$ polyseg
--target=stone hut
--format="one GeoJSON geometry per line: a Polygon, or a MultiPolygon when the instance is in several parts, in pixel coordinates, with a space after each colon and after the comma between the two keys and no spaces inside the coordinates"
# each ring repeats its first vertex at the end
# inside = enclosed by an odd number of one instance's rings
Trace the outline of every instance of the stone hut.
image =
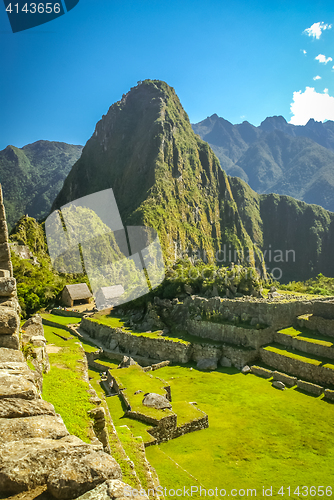
{"type": "Polygon", "coordinates": [[[62,292],[62,301],[65,306],[72,307],[77,304],[82,303],[89,303],[92,296],[92,294],[89,289],[86,283],[82,283],[78,284],[74,284],[65,286],[62,292]]]}
{"type": "Polygon", "coordinates": [[[101,287],[96,293],[95,300],[97,308],[101,310],[115,305],[117,304],[117,298],[124,294],[124,289],[122,285],[113,285],[115,286],[101,287]]]}

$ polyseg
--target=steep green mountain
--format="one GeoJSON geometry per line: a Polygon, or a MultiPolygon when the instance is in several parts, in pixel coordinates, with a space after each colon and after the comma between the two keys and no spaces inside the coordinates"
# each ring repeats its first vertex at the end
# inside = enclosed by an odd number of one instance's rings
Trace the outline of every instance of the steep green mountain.
{"type": "MultiPolygon", "coordinates": [[[[81,157],[73,167],[53,205],[54,209],[85,195],[112,187],[124,225],[144,224],[158,230],[167,261],[174,261],[185,253],[189,256],[207,257],[209,261],[223,264],[232,261],[245,261],[250,248],[252,264],[256,259],[258,264],[263,250],[268,268],[276,268],[275,275],[283,280],[308,278],[321,272],[334,277],[334,265],[331,258],[334,241],[333,222],[334,215],[319,207],[300,202],[286,196],[272,195],[259,195],[238,178],[228,178],[208,145],[193,132],[188,118],[173,89],[163,82],[147,80],[135,87],[118,102],[112,105],[107,113],[97,125],[93,135],[84,148],[81,157]]],[[[255,127],[244,124],[237,131],[238,149],[245,148],[245,144],[258,141],[258,132],[255,127]]],[[[290,148],[286,146],[286,156],[272,155],[272,162],[285,162],[290,148]]]]}
{"type": "Polygon", "coordinates": [[[262,249],[268,273],[273,272],[274,277],[285,282],[292,280],[305,280],[322,272],[330,276],[334,276],[334,262],[332,257],[334,246],[334,213],[327,211],[318,205],[311,205],[287,196],[281,196],[276,194],[260,195],[254,191],[243,181],[235,177],[229,177],[232,193],[238,207],[238,212],[249,235],[254,243],[262,249]]]}
{"type": "Polygon", "coordinates": [[[80,156],[83,147],[58,142],[39,141],[19,148],[9,146],[0,152],[0,180],[3,190],[8,224],[10,229],[23,214],[39,219],[45,217],[49,212],[52,203],[62,186],[64,180],[68,174],[72,166],[80,156]]]}
{"type": "Polygon", "coordinates": [[[309,203],[319,204],[328,210],[334,211],[334,122],[330,121],[322,123],[311,120],[304,126],[296,126],[287,123],[285,119],[281,116],[266,118],[259,127],[255,127],[246,122],[235,126],[215,114],[205,120],[193,126],[194,131],[210,144],[220,161],[221,165],[229,175],[236,176],[247,182],[256,191],[260,193],[267,193],[271,192],[289,195],[309,203]]]}
{"type": "Polygon", "coordinates": [[[135,87],[118,102],[111,106],[108,112],[97,125],[93,135],[84,148],[81,157],[73,167],[52,207],[57,208],[70,201],[88,194],[112,187],[124,225],[144,224],[158,230],[166,259],[172,261],[183,254],[205,256],[211,261],[215,261],[215,252],[221,250],[223,244],[232,244],[237,253],[237,259],[243,260],[248,254],[249,247],[253,263],[254,259],[251,241],[240,220],[226,174],[221,169],[217,159],[208,145],[193,133],[189,119],[173,89],[163,82],[147,80],[135,87]]]}

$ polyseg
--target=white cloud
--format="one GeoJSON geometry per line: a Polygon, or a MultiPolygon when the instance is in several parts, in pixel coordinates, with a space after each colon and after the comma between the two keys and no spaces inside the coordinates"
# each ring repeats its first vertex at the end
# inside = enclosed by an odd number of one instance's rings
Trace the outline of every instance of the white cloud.
{"type": "Polygon", "coordinates": [[[307,53],[307,51],[305,50],[303,50],[303,54],[306,55],[307,53]]]}
{"type": "Polygon", "coordinates": [[[314,88],[306,87],[305,92],[299,91],[293,93],[293,101],[290,106],[291,114],[293,115],[289,123],[296,125],[304,125],[308,122],[310,118],[323,122],[325,120],[334,120],[334,97],[328,94],[328,89],[324,89],[324,93],[317,93],[314,88]]]}
{"type": "Polygon", "coordinates": [[[319,39],[323,31],[327,29],[331,29],[332,25],[326,24],[323,22],[317,22],[319,23],[314,23],[311,27],[304,30],[303,33],[305,33],[309,36],[314,38],[319,39]]]}
{"type": "Polygon", "coordinates": [[[318,75],[314,77],[313,76],[313,80],[320,80],[321,78],[322,77],[318,75]]]}
{"type": "Polygon", "coordinates": [[[330,57],[326,58],[326,56],[322,54],[320,54],[314,58],[316,59],[314,60],[318,60],[321,63],[327,64],[329,62],[334,60],[330,57]]]}

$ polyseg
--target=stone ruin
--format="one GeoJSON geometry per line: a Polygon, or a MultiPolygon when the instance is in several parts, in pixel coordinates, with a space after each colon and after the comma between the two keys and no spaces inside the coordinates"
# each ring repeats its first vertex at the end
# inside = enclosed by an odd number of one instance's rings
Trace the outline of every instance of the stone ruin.
{"type": "MultiPolygon", "coordinates": [[[[49,366],[45,347],[46,343],[40,317],[30,318],[23,326],[24,331],[21,340],[19,333],[20,328],[19,307],[16,291],[16,281],[13,277],[13,273],[9,247],[7,225],[0,186],[0,492],[9,496],[44,486],[51,497],[58,499],[90,498],[112,499],[121,498],[126,485],[121,481],[122,475],[120,467],[113,457],[103,451],[103,444],[87,444],[75,436],[69,434],[60,415],[56,413],[52,405],[41,398],[42,372],[48,370],[49,366]],[[29,368],[21,350],[21,343],[29,347],[35,370],[29,368]]],[[[137,497],[149,499],[145,496],[137,497]]]]}

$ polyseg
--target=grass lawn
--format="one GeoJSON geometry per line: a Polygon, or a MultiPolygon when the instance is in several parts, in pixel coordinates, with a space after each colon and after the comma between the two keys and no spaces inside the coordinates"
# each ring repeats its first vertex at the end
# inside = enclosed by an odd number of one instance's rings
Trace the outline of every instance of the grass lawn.
{"type": "MultiPolygon", "coordinates": [[[[157,371],[171,385],[173,401],[189,400],[197,402],[199,407],[209,415],[209,428],[204,430],[182,436],[177,439],[146,449],[147,457],[158,473],[162,485],[168,488],[201,484],[206,488],[257,488],[258,496],[262,496],[262,486],[273,487],[273,498],[283,498],[276,493],[281,486],[324,485],[331,484],[332,470],[331,464],[334,457],[334,438],[333,417],[334,405],[319,399],[312,398],[293,389],[282,391],[275,390],[267,381],[257,377],[245,376],[230,369],[206,373],[184,367],[168,366],[157,371]]],[[[289,498],[299,498],[292,494],[289,498]]]]}
{"type": "Polygon", "coordinates": [[[49,344],[54,344],[62,349],[58,353],[49,354],[51,369],[49,373],[44,375],[43,380],[43,399],[53,404],[57,412],[60,413],[69,432],[76,435],[86,442],[90,442],[92,435],[90,428],[90,419],[87,412],[95,406],[89,402],[88,385],[83,379],[84,369],[83,367],[84,355],[82,348],[76,338],[65,341],[53,334],[53,331],[63,336],[64,330],[44,325],[45,338],[49,344]]]}
{"type": "MultiPolygon", "coordinates": [[[[332,485],[332,466],[334,458],[334,428],[333,424],[334,404],[326,402],[323,397],[313,398],[293,388],[283,391],[275,390],[267,380],[250,375],[245,376],[233,369],[222,369],[208,373],[186,366],[166,366],[152,373],[150,379],[155,384],[165,385],[155,377],[163,379],[171,387],[172,401],[176,408],[183,405],[185,401],[195,401],[200,409],[209,415],[209,428],[182,436],[166,443],[145,448],[147,458],[158,473],[161,485],[169,489],[196,486],[208,489],[212,488],[225,489],[228,495],[232,489],[257,489],[257,497],[262,497],[262,487],[273,488],[272,498],[299,498],[303,497],[293,493],[297,486],[323,486],[332,485]],[[283,496],[277,493],[282,486],[291,488],[291,494],[283,496]]],[[[63,341],[52,334],[53,327],[45,327],[45,334],[48,341],[63,347],[59,353],[50,355],[52,370],[44,379],[44,397],[55,405],[58,412],[62,414],[70,431],[77,435],[84,434],[86,405],[87,401],[81,391],[79,346],[76,339],[63,341]]],[[[147,441],[149,425],[124,417],[124,410],[118,396],[105,398],[117,430],[131,459],[131,436],[126,429],[119,430],[120,426],[127,425],[134,436],[141,436],[147,441]]],[[[97,372],[89,370],[93,387],[102,395],[97,372]]],[[[135,374],[133,378],[126,379],[128,389],[137,390],[138,380],[135,374]]],[[[293,354],[298,359],[321,364],[319,360],[293,354]]],[[[204,499],[198,494],[193,494],[192,499],[204,499]]],[[[167,494],[166,499],[177,497],[167,494]]],[[[278,349],[270,345],[269,349],[278,349]]],[[[111,365],[117,365],[109,360],[111,365]]]]}
{"type": "Polygon", "coordinates": [[[57,315],[46,313],[41,313],[41,317],[50,321],[52,321],[61,325],[75,324],[80,323],[82,318],[78,317],[70,317],[57,315]]]}

